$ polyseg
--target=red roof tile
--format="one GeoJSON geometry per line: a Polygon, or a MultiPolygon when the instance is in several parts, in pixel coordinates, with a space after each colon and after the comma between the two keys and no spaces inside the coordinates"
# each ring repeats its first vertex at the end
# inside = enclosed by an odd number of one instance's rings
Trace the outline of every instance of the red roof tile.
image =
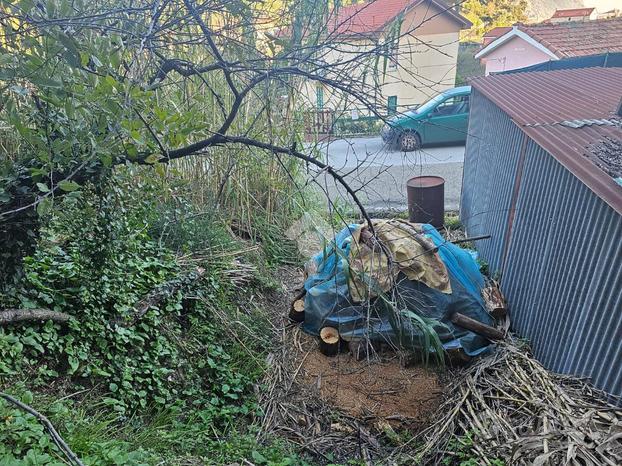
{"type": "Polygon", "coordinates": [[[587,16],[591,15],[595,8],[576,8],[572,9],[557,9],[551,18],[562,18],[578,16],[587,16]]]}
{"type": "Polygon", "coordinates": [[[484,37],[498,37],[512,30],[512,26],[509,26],[505,27],[496,27],[489,30],[484,34],[484,37]]]}
{"type": "Polygon", "coordinates": [[[482,44],[485,46],[494,40],[512,30],[512,25],[507,27],[496,27],[488,31],[484,34],[482,44]]]}
{"type": "Polygon", "coordinates": [[[546,23],[530,25],[519,25],[519,28],[548,49],[560,58],[600,54],[608,52],[622,52],[622,17],[579,22],[546,23]]]}
{"type": "Polygon", "coordinates": [[[466,26],[471,26],[467,20],[441,1],[435,0],[371,0],[364,3],[352,5],[340,8],[332,26],[332,31],[340,35],[366,35],[375,34],[383,30],[385,26],[393,20],[402,12],[417,5],[427,1],[436,5],[466,26]]]}
{"type": "Polygon", "coordinates": [[[485,95],[511,117],[524,133],[542,147],[600,197],[622,215],[622,189],[598,163],[598,148],[608,144],[616,144],[622,147],[622,118],[616,113],[622,97],[622,68],[596,68],[591,68],[493,75],[474,79],[471,83],[473,88],[485,95]]]}

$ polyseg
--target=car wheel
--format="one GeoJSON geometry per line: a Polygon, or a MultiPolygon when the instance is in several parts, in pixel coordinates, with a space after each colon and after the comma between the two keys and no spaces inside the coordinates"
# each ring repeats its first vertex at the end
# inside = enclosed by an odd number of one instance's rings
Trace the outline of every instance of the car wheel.
{"type": "Polygon", "coordinates": [[[420,148],[421,144],[420,138],[418,134],[414,132],[410,131],[402,134],[399,140],[399,146],[401,151],[408,152],[416,150],[420,148]]]}

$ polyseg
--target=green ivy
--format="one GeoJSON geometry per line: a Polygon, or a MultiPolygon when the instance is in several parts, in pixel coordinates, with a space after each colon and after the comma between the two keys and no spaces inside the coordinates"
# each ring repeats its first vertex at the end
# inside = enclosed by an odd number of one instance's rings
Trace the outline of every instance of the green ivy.
{"type": "MultiPolygon", "coordinates": [[[[26,412],[0,400],[0,466],[63,466],[67,464],[62,453],[55,444],[40,422],[26,412]]],[[[140,466],[146,466],[153,463],[153,455],[141,448],[132,448],[128,442],[121,440],[91,439],[84,450],[76,450],[84,463],[91,466],[111,466],[115,465],[140,466]]],[[[61,420],[61,426],[67,440],[73,443],[74,437],[78,430],[85,427],[80,423],[70,422],[62,422],[62,420],[69,420],[71,415],[71,402],[60,403],[56,402],[47,407],[48,415],[55,420],[61,420]]],[[[33,394],[26,390],[21,397],[21,401],[29,404],[33,404],[33,394]]]]}
{"type": "MultiPolygon", "coordinates": [[[[227,464],[246,458],[259,465],[280,466],[307,464],[285,444],[258,445],[252,423],[259,413],[253,388],[264,372],[262,352],[268,347],[266,316],[253,307],[243,306],[244,313],[237,308],[244,300],[219,273],[228,266],[221,258],[200,264],[208,270],[199,283],[176,293],[135,321],[133,306],[149,292],[189,272],[178,265],[174,253],[183,254],[199,249],[204,256],[211,250],[218,256],[240,247],[217,217],[192,215],[192,207],[182,202],[162,203],[157,184],[146,174],[122,168],[95,184],[86,185],[56,202],[47,219],[33,253],[24,259],[20,280],[0,292],[0,307],[45,308],[72,315],[68,324],[43,323],[0,327],[0,388],[29,402],[33,398],[12,382],[19,379],[36,394],[33,406],[47,415],[85,464],[98,465],[186,464],[185,458],[207,464],[227,464]],[[246,344],[238,344],[217,317],[224,314],[236,316],[231,320],[243,322],[239,331],[246,344]],[[54,401],[66,395],[87,392],[89,400],[54,401]]],[[[62,456],[35,418],[0,403],[0,464],[35,465],[63,464],[62,456]]]]}
{"type": "MultiPolygon", "coordinates": [[[[475,432],[467,432],[463,437],[455,437],[451,439],[448,445],[447,450],[453,453],[451,456],[447,456],[442,460],[442,464],[448,466],[478,466],[481,462],[473,450],[475,432]]],[[[488,458],[488,462],[494,466],[505,466],[505,462],[498,458],[488,458]]]]}
{"type": "MultiPolygon", "coordinates": [[[[250,384],[246,377],[231,370],[227,363],[231,356],[222,347],[213,343],[218,340],[217,330],[209,318],[209,305],[201,301],[191,309],[184,309],[181,291],[174,294],[161,306],[152,308],[141,318],[135,319],[133,305],[160,284],[181,274],[173,256],[149,238],[140,200],[130,190],[112,182],[103,196],[87,190],[77,201],[66,200],[47,226],[35,252],[24,260],[24,278],[11,298],[14,305],[25,308],[45,308],[70,314],[72,318],[66,327],[48,322],[42,325],[0,329],[0,376],[21,373],[34,374],[42,385],[59,375],[70,377],[75,384],[100,387],[106,404],[123,414],[152,405],[164,406],[182,398],[192,399],[194,403],[215,406],[237,401],[250,384]]],[[[226,298],[217,288],[216,280],[208,278],[195,292],[219,300],[219,307],[226,298]]],[[[250,408],[244,405],[237,414],[246,414],[250,408]]]]}

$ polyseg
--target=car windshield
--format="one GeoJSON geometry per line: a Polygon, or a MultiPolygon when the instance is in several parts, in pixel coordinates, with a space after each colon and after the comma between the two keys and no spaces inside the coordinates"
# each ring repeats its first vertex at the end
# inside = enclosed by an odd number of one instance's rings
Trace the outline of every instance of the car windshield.
{"type": "Polygon", "coordinates": [[[418,114],[422,114],[432,109],[440,102],[445,98],[445,95],[441,94],[439,94],[413,110],[413,113],[418,114]]]}

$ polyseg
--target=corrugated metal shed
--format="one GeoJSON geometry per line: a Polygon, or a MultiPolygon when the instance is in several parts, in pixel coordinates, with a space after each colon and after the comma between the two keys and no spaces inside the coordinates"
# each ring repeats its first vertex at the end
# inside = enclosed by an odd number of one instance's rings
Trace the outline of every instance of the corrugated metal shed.
{"type": "Polygon", "coordinates": [[[622,218],[544,150],[531,140],[526,147],[524,170],[517,204],[512,237],[502,281],[504,292],[510,300],[513,325],[516,331],[530,340],[536,356],[549,368],[555,371],[590,377],[595,385],[617,395],[622,395],[622,269],[619,262],[622,257],[622,218]]]}
{"type": "Polygon", "coordinates": [[[619,213],[622,213],[622,191],[617,183],[594,163],[585,163],[593,143],[608,138],[622,140],[622,118],[616,114],[622,95],[622,68],[585,68],[577,69],[490,76],[473,80],[472,86],[487,97],[506,113],[525,133],[553,156],[619,213]],[[580,119],[608,119],[621,121],[619,126],[594,125],[572,128],[562,123],[580,119]]]}
{"type": "Polygon", "coordinates": [[[490,233],[492,238],[477,243],[481,257],[489,262],[492,272],[501,272],[501,286],[508,300],[514,329],[530,341],[537,357],[552,370],[591,377],[595,385],[615,395],[622,395],[622,208],[622,188],[612,178],[622,167],[622,119],[615,113],[622,98],[622,69],[597,68],[491,76],[473,81],[472,107],[465,160],[461,215],[469,235],[490,233]]]}
{"type": "Polygon", "coordinates": [[[461,204],[461,219],[468,219],[469,235],[474,236],[490,234],[492,239],[478,243],[480,254],[488,259],[491,270],[500,270],[504,244],[514,187],[514,180],[522,144],[525,137],[521,131],[502,110],[480,94],[477,90],[472,90],[472,102],[468,133],[479,137],[470,137],[466,149],[465,160],[470,161],[464,165],[463,178],[463,186],[475,188],[463,190],[461,204]],[[500,138],[500,133],[507,137],[500,138]],[[505,155],[499,158],[500,153],[505,155]]]}

